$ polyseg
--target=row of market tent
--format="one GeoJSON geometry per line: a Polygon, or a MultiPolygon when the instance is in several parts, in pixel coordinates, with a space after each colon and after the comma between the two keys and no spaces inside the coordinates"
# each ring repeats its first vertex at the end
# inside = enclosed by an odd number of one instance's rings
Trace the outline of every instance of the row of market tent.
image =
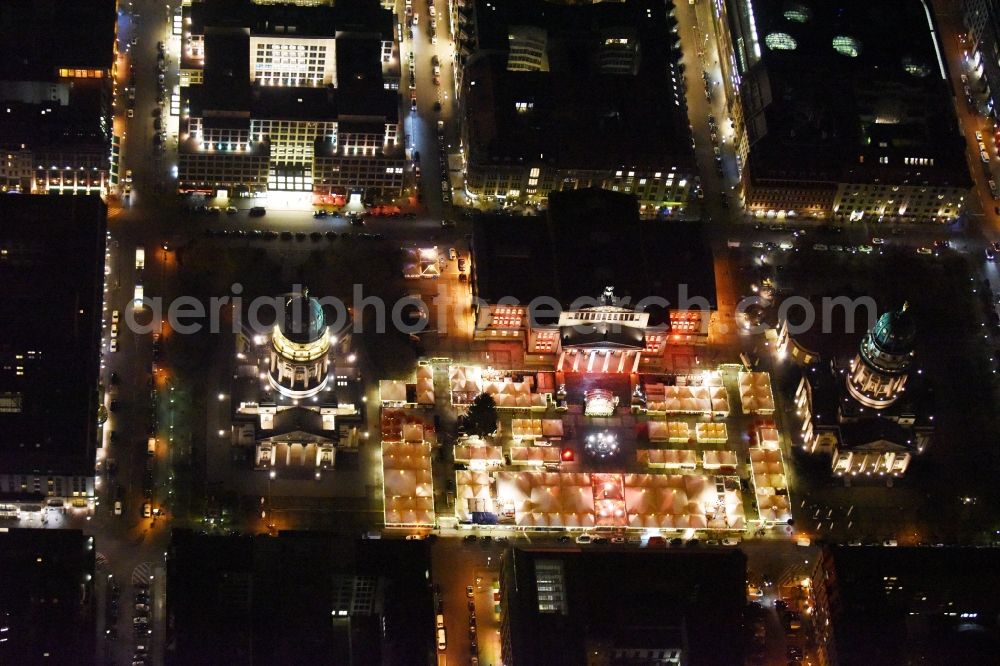
{"type": "Polygon", "coordinates": [[[513,521],[518,527],[579,527],[602,526],[643,528],[652,527],[671,529],[704,528],[724,530],[741,530],[746,526],[738,479],[693,474],[596,474],[575,472],[489,471],[459,470],[456,474],[456,514],[459,520],[471,520],[474,512],[488,512],[513,521]],[[616,486],[609,496],[603,489],[604,485],[616,486]],[[720,493],[720,479],[729,479],[721,484],[725,489],[720,493]],[[611,478],[613,482],[597,481],[611,478]]]}

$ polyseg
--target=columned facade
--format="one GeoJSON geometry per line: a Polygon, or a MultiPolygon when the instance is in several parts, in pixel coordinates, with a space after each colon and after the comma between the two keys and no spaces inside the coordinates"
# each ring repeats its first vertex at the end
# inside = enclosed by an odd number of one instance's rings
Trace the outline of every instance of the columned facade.
{"type": "Polygon", "coordinates": [[[891,405],[905,388],[907,374],[913,355],[914,326],[906,303],[899,311],[884,313],[862,341],[859,352],[851,362],[847,385],[850,395],[865,407],[878,410],[884,409],[891,405]]]}
{"type": "Polygon", "coordinates": [[[308,398],[316,395],[325,388],[329,377],[329,354],[331,342],[320,304],[316,299],[309,297],[307,289],[300,294],[295,294],[286,299],[284,310],[274,327],[271,337],[270,361],[268,379],[274,389],[284,395],[298,399],[308,398]]]}

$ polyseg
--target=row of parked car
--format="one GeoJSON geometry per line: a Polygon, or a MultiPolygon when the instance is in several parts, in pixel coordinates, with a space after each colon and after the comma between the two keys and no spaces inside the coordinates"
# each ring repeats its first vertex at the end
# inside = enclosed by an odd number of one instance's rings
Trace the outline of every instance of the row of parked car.
{"type": "Polygon", "coordinates": [[[340,234],[331,230],[324,232],[314,231],[310,233],[285,231],[279,232],[271,230],[245,229],[206,229],[204,233],[209,237],[232,238],[248,238],[270,240],[280,239],[285,240],[296,240],[303,241],[307,239],[318,241],[325,238],[331,242],[340,236],[346,239],[358,238],[368,240],[382,240],[386,237],[380,233],[346,233],[340,234]]]}

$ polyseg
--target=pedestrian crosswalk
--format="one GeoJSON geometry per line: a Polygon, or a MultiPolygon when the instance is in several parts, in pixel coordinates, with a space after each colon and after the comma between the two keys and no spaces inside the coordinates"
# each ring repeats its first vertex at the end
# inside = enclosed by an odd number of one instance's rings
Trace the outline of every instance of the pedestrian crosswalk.
{"type": "Polygon", "coordinates": [[[106,556],[102,552],[97,552],[95,558],[96,569],[102,569],[108,565],[108,561],[106,556]]]}
{"type": "Polygon", "coordinates": [[[142,562],[133,569],[132,576],[132,585],[144,584],[148,584],[151,582],[154,571],[155,562],[142,562]]]}

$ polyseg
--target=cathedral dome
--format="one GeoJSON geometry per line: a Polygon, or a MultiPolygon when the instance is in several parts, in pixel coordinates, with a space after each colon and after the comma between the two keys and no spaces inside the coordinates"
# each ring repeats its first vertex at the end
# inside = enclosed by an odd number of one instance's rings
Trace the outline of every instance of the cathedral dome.
{"type": "Polygon", "coordinates": [[[309,296],[309,292],[306,288],[302,293],[289,296],[285,301],[283,312],[278,317],[278,326],[282,334],[290,341],[301,344],[308,344],[316,341],[325,335],[327,326],[321,305],[318,300],[309,296]]]}
{"type": "Polygon", "coordinates": [[[908,354],[912,351],[916,332],[912,316],[908,309],[908,304],[904,304],[899,310],[887,312],[880,317],[871,331],[871,340],[878,349],[884,353],[898,355],[908,354]]]}

